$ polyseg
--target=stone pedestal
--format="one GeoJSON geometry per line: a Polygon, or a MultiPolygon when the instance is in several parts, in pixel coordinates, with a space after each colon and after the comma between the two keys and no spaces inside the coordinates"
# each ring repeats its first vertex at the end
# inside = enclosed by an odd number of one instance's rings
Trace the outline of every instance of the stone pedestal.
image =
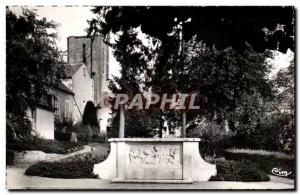
{"type": "Polygon", "coordinates": [[[137,182],[160,183],[191,183],[194,181],[207,181],[212,176],[216,174],[216,166],[208,163],[201,158],[198,147],[200,139],[194,138],[164,138],[160,139],[144,138],[115,138],[109,140],[111,147],[110,154],[106,160],[98,164],[94,164],[94,173],[98,174],[99,178],[104,179],[112,180],[112,182],[137,182]]]}

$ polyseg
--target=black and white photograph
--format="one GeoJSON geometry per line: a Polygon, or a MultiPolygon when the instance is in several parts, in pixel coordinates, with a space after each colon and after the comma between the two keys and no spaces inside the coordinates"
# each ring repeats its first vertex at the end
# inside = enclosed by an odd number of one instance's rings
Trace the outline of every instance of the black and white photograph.
{"type": "Polygon", "coordinates": [[[208,190],[219,191],[229,190],[234,191],[248,190],[261,191],[296,191],[296,167],[296,45],[297,7],[293,5],[281,6],[272,5],[238,6],[166,5],[102,5],[97,5],[5,5],[5,24],[1,24],[5,32],[5,78],[1,78],[5,84],[5,128],[5,149],[6,157],[4,161],[6,186],[7,191],[20,190],[108,190],[176,191],[181,190],[204,191],[208,190]]]}

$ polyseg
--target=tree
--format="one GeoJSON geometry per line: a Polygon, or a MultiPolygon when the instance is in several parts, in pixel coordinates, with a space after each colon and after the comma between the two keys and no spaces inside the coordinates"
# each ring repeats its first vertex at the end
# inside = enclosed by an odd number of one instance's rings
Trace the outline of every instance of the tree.
{"type": "Polygon", "coordinates": [[[97,117],[97,112],[96,107],[95,107],[93,102],[92,101],[88,101],[85,106],[85,107],[82,119],[82,124],[85,125],[92,127],[100,128],[99,127],[99,123],[97,117]]]}
{"type": "MultiPolygon", "coordinates": [[[[66,67],[62,62],[61,52],[58,49],[55,42],[57,37],[55,29],[56,30],[57,24],[48,21],[44,18],[40,20],[35,12],[26,9],[25,8],[20,16],[15,15],[14,13],[7,8],[6,15],[6,55],[7,69],[6,77],[7,81],[6,90],[6,107],[7,117],[17,118],[21,124],[25,119],[24,125],[26,125],[26,114],[25,112],[27,108],[36,106],[41,100],[46,98],[50,88],[56,85],[63,78],[65,78],[65,71],[66,67]]],[[[28,134],[30,132],[26,132],[16,129],[11,131],[17,131],[21,134],[28,134]]]]}
{"type": "MultiPolygon", "coordinates": [[[[126,110],[125,113],[125,122],[126,120],[125,127],[125,137],[153,137],[156,133],[152,130],[154,129],[158,129],[159,125],[157,120],[155,119],[155,115],[148,114],[150,113],[143,110],[126,110]]],[[[119,113],[117,110],[113,118],[112,122],[112,126],[109,130],[108,135],[108,137],[118,137],[119,121],[119,113]]]]}
{"type": "MultiPolygon", "coordinates": [[[[115,80],[123,90],[132,93],[150,88],[155,92],[165,93],[184,92],[194,92],[199,94],[198,102],[201,106],[201,113],[187,113],[190,119],[200,114],[213,116],[217,114],[220,119],[226,119],[225,113],[236,109],[242,104],[244,96],[258,93],[263,98],[269,98],[273,95],[270,84],[266,78],[269,68],[265,60],[271,48],[286,52],[288,48],[294,51],[294,7],[288,7],[97,7],[91,11],[100,16],[90,20],[89,34],[94,35],[100,33],[114,50],[114,54],[121,65],[123,71],[121,79],[115,80]],[[144,44],[140,37],[141,32],[151,44],[144,44]],[[109,39],[112,37],[116,37],[114,42],[109,39]],[[135,85],[121,85],[125,83],[135,85]],[[127,86],[136,86],[134,88],[127,86]]],[[[160,116],[166,113],[160,112],[160,116]]]]}
{"type": "MultiPolygon", "coordinates": [[[[92,12],[99,15],[90,21],[89,34],[94,34],[101,33],[108,42],[112,34],[116,36],[122,36],[130,31],[139,28],[142,32],[151,37],[154,44],[161,43],[160,49],[148,54],[152,56],[158,55],[160,65],[163,66],[171,55],[178,52],[181,39],[188,42],[193,36],[198,35],[198,41],[203,40],[204,43],[210,47],[215,47],[220,51],[230,46],[236,51],[242,52],[246,49],[247,43],[252,45],[253,49],[258,52],[262,52],[266,49],[278,49],[283,52],[286,52],[288,48],[294,50],[294,23],[295,11],[293,7],[201,7],[192,6],[188,7],[160,7],[156,6],[148,7],[119,7],[116,6],[112,7],[95,7],[92,12]],[[176,36],[181,32],[181,37],[176,36]]],[[[140,53],[146,52],[141,49],[140,53]]]]}

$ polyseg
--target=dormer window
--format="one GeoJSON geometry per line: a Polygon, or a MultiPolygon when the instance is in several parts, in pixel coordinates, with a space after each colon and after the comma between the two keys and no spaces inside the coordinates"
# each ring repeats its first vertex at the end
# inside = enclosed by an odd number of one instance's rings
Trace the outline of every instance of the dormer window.
{"type": "Polygon", "coordinates": [[[82,53],[83,51],[82,56],[83,59],[82,60],[85,65],[86,63],[86,46],[87,45],[83,44],[82,49],[83,50],[82,53]]]}

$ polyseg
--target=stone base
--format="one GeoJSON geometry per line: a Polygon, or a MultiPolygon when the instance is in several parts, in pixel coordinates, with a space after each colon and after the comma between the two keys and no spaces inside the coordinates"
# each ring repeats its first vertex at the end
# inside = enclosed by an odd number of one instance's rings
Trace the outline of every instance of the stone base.
{"type": "Polygon", "coordinates": [[[98,174],[98,178],[112,180],[112,182],[154,183],[191,183],[194,181],[208,181],[210,177],[216,174],[216,165],[210,164],[203,160],[200,155],[198,147],[200,139],[192,138],[153,139],[139,138],[125,138],[121,139],[110,139],[111,145],[110,154],[106,160],[98,164],[94,164],[94,173],[98,174]]]}

